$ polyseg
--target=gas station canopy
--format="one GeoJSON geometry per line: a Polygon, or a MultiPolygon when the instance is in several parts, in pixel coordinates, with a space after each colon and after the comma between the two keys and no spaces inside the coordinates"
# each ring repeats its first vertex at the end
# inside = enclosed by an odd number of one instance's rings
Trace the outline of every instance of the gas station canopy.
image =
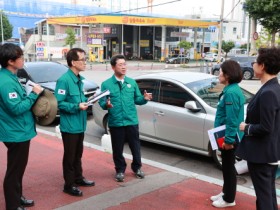
{"type": "Polygon", "coordinates": [[[220,22],[214,22],[202,20],[196,20],[178,19],[172,18],[150,17],[136,16],[118,15],[95,15],[91,16],[87,16],[59,17],[52,18],[52,17],[47,19],[48,24],[121,24],[128,25],[151,26],[171,26],[186,27],[207,28],[211,26],[218,26],[220,22]]]}

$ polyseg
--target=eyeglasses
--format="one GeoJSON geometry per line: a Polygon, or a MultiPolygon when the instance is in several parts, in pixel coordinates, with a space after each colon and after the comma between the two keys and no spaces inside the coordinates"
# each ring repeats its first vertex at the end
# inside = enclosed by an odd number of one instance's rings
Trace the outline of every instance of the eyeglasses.
{"type": "Polygon", "coordinates": [[[75,60],[78,61],[86,62],[88,60],[86,58],[82,58],[82,59],[75,60]]]}
{"type": "Polygon", "coordinates": [[[122,67],[128,65],[125,63],[120,63],[122,64],[117,64],[117,66],[122,67]]]}
{"type": "Polygon", "coordinates": [[[252,68],[254,64],[258,62],[255,61],[253,62],[251,62],[251,63],[252,68]]]}

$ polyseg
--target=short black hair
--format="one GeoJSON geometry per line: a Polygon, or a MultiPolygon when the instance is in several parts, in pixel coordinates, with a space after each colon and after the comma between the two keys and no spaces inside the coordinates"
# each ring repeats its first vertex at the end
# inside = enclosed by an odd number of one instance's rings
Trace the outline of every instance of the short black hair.
{"type": "Polygon", "coordinates": [[[5,68],[8,66],[8,62],[9,60],[13,60],[14,61],[22,56],[23,56],[23,50],[17,45],[10,43],[6,43],[1,46],[0,47],[0,65],[5,68]]]}
{"type": "Polygon", "coordinates": [[[79,58],[78,52],[86,54],[85,50],[84,50],[80,48],[73,48],[68,51],[66,56],[67,64],[70,67],[72,67],[72,61],[76,61],[80,59],[79,58]]]}
{"type": "Polygon", "coordinates": [[[264,67],[265,72],[271,75],[276,75],[279,73],[280,69],[280,48],[278,47],[273,47],[271,48],[260,48],[258,51],[258,56],[256,60],[258,64],[264,64],[265,69],[264,67]]]}
{"type": "Polygon", "coordinates": [[[242,82],[241,81],[243,77],[242,71],[240,66],[236,61],[232,60],[226,60],[221,64],[221,68],[224,75],[228,80],[229,84],[236,83],[242,82]]]}
{"type": "Polygon", "coordinates": [[[120,54],[113,56],[110,61],[111,66],[116,66],[116,64],[117,60],[121,59],[125,59],[125,56],[120,54]]]}

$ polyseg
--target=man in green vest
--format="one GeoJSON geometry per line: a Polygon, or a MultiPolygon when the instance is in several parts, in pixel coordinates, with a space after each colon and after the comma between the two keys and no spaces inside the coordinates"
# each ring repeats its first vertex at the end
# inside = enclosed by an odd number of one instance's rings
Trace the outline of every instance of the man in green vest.
{"type": "Polygon", "coordinates": [[[135,80],[126,76],[126,70],[127,70],[125,58],[123,55],[116,55],[111,58],[111,65],[114,72],[113,76],[102,83],[101,87],[101,91],[108,90],[110,91],[110,95],[108,98],[104,97],[99,100],[99,104],[104,110],[108,110],[108,123],[110,130],[112,144],[113,156],[116,171],[115,180],[118,182],[123,182],[126,168],[126,164],[123,154],[124,143],[127,139],[133,158],[131,168],[137,178],[143,179],[145,175],[141,168],[142,165],[141,160],[140,146],[138,122],[137,110],[135,105],[141,105],[145,104],[152,99],[152,95],[146,92],[142,95],[135,80]]]}
{"type": "Polygon", "coordinates": [[[23,68],[24,62],[23,52],[20,47],[10,43],[0,46],[0,66],[1,64],[0,76],[0,141],[2,141],[8,149],[7,154],[7,168],[4,180],[4,194],[7,210],[23,210],[25,206],[34,206],[34,201],[25,198],[22,193],[22,181],[28,160],[30,144],[31,139],[36,136],[36,130],[34,118],[31,109],[42,90],[41,86],[37,84],[34,84],[32,91],[29,95],[27,95],[24,87],[20,84],[16,75],[17,70],[23,68]]]}
{"type": "Polygon", "coordinates": [[[58,107],[60,111],[60,131],[61,131],[64,148],[63,165],[63,176],[65,181],[64,188],[64,192],[73,196],[83,196],[82,192],[77,186],[94,186],[95,183],[84,178],[83,174],[82,165],[83,144],[87,121],[87,99],[84,94],[83,89],[83,84],[82,80],[85,78],[78,74],[86,69],[86,62],[85,51],[80,48],[73,48],[67,53],[66,58],[69,68],[67,72],[58,79],[56,86],[55,93],[58,103],[58,107]]]}

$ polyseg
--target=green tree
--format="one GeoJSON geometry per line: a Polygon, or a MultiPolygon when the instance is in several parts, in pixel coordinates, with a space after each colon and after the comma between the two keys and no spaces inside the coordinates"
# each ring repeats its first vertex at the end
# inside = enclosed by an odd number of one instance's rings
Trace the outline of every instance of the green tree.
{"type": "MultiPolygon", "coordinates": [[[[247,42],[246,44],[242,44],[240,47],[241,49],[246,50],[247,48],[247,42]]],[[[250,49],[250,44],[249,47],[250,49]]]]}
{"type": "Polygon", "coordinates": [[[280,31],[280,20],[279,22],[280,16],[280,1],[278,0],[246,0],[244,5],[244,9],[249,13],[249,16],[257,20],[271,35],[271,46],[275,46],[275,34],[280,31]]]}
{"type": "Polygon", "coordinates": [[[186,53],[192,46],[192,44],[191,43],[184,40],[183,40],[179,42],[178,46],[179,48],[183,48],[185,52],[186,53]]]}
{"type": "Polygon", "coordinates": [[[226,53],[225,57],[227,57],[227,53],[232,49],[236,46],[235,45],[233,41],[229,41],[225,42],[227,41],[222,41],[222,47],[221,47],[224,52],[226,53]]]}
{"type": "Polygon", "coordinates": [[[0,30],[0,41],[2,41],[2,28],[3,28],[3,32],[4,40],[10,39],[12,36],[13,27],[10,23],[7,17],[3,12],[4,11],[0,11],[0,16],[1,14],[2,18],[3,27],[1,25],[0,30]]]}
{"type": "Polygon", "coordinates": [[[259,37],[256,41],[256,46],[257,48],[264,47],[269,47],[271,42],[272,35],[268,32],[269,31],[265,29],[263,30],[259,33],[259,37]]]}
{"type": "MultiPolygon", "coordinates": [[[[257,41],[256,39],[256,44],[257,48],[264,47],[269,47],[271,43],[272,36],[267,29],[263,29],[259,34],[259,37],[257,41]]],[[[279,34],[278,36],[276,33],[275,40],[275,42],[278,46],[280,43],[279,34]]]]}
{"type": "Polygon", "coordinates": [[[70,49],[72,49],[73,45],[76,43],[75,34],[74,30],[72,28],[68,27],[67,26],[65,33],[66,31],[67,37],[65,39],[65,45],[69,45],[70,49]]]}

